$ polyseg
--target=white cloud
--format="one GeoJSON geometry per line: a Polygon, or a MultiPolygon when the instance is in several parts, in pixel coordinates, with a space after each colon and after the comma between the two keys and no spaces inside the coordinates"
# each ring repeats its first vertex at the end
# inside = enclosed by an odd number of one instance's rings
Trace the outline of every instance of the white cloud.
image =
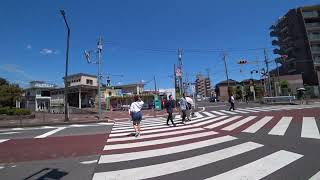
{"type": "Polygon", "coordinates": [[[28,49],[32,49],[32,46],[33,45],[29,44],[25,47],[28,49]]]}
{"type": "Polygon", "coordinates": [[[23,77],[24,77],[29,80],[32,80],[33,78],[32,76],[28,74],[24,71],[17,65],[13,64],[2,64],[4,65],[0,65],[0,70],[2,70],[6,72],[18,74],[22,76],[23,77]]]}
{"type": "Polygon", "coordinates": [[[56,50],[45,48],[40,50],[40,54],[45,55],[58,54],[58,51],[56,50]]]}

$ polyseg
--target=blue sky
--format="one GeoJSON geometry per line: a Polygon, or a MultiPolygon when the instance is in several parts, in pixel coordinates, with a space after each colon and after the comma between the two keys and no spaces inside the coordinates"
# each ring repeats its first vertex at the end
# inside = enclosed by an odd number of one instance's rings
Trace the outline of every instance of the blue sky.
{"type": "MultiPolygon", "coordinates": [[[[100,35],[104,37],[103,64],[102,69],[104,73],[123,74],[124,78],[113,76],[112,83],[126,83],[151,80],[155,74],[159,88],[173,87],[173,80],[168,76],[173,74],[173,64],[177,62],[177,48],[183,48],[184,72],[188,73],[189,80],[193,80],[196,73],[206,74],[206,68],[210,68],[211,78],[214,84],[225,79],[223,63],[219,50],[224,49],[228,54],[227,58],[230,78],[238,80],[250,78],[250,70],[261,68],[264,64],[254,64],[241,66],[236,63],[243,58],[249,61],[263,60],[263,50],[258,48],[268,48],[269,57],[273,58],[269,28],[279,16],[284,15],[289,9],[305,5],[313,5],[319,2],[315,0],[222,0],[199,0],[195,1],[187,0],[125,0],[85,1],[39,0],[29,1],[7,0],[1,2],[0,11],[0,20],[1,24],[0,35],[0,47],[1,51],[0,62],[0,76],[19,83],[24,86],[31,80],[42,80],[62,86],[65,66],[66,28],[58,9],[64,9],[71,29],[70,56],[69,74],[81,72],[92,74],[97,74],[97,67],[91,64],[87,64],[83,56],[83,50],[88,49],[95,49],[97,40],[100,35]]],[[[152,83],[147,83],[147,89],[153,87],[152,83]]]]}

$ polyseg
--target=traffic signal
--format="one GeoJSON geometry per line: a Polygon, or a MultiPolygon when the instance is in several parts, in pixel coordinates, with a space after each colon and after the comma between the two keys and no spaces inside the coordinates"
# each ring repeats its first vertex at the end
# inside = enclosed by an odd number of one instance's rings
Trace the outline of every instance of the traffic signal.
{"type": "Polygon", "coordinates": [[[247,61],[245,60],[241,60],[237,63],[240,64],[247,64],[247,61]]]}

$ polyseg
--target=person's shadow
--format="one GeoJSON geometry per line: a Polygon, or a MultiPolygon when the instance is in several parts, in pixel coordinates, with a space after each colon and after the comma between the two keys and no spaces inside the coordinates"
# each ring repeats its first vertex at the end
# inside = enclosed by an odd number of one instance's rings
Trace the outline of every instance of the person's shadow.
{"type": "Polygon", "coordinates": [[[63,171],[59,171],[58,169],[45,168],[41,170],[23,179],[26,180],[34,179],[32,178],[35,177],[35,176],[43,173],[46,172],[45,174],[35,180],[45,180],[49,179],[56,180],[63,179],[61,178],[65,176],[69,173],[63,171]]]}

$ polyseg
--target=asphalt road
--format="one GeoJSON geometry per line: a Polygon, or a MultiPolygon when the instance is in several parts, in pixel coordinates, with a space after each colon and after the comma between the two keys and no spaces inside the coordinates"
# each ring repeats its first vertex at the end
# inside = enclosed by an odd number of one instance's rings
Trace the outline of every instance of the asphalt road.
{"type": "Polygon", "coordinates": [[[0,179],[4,179],[8,180],[15,179],[69,179],[91,179],[95,166],[97,162],[103,146],[112,127],[112,124],[103,123],[97,124],[77,124],[65,126],[49,126],[29,128],[0,129],[0,159],[0,179]]]}
{"type": "Polygon", "coordinates": [[[132,131],[131,123],[127,121],[118,122],[114,124],[96,124],[76,125],[19,129],[0,129],[0,179],[92,179],[96,180],[109,179],[191,179],[234,179],[239,180],[258,179],[283,180],[320,179],[320,163],[318,153],[320,149],[320,104],[308,105],[289,105],[263,106],[256,104],[236,104],[236,111],[228,111],[228,104],[222,103],[198,103],[199,108],[192,120],[182,125],[179,115],[174,119],[178,127],[166,126],[166,118],[147,118],[142,121],[142,135],[138,138],[128,136],[132,131]]]}

